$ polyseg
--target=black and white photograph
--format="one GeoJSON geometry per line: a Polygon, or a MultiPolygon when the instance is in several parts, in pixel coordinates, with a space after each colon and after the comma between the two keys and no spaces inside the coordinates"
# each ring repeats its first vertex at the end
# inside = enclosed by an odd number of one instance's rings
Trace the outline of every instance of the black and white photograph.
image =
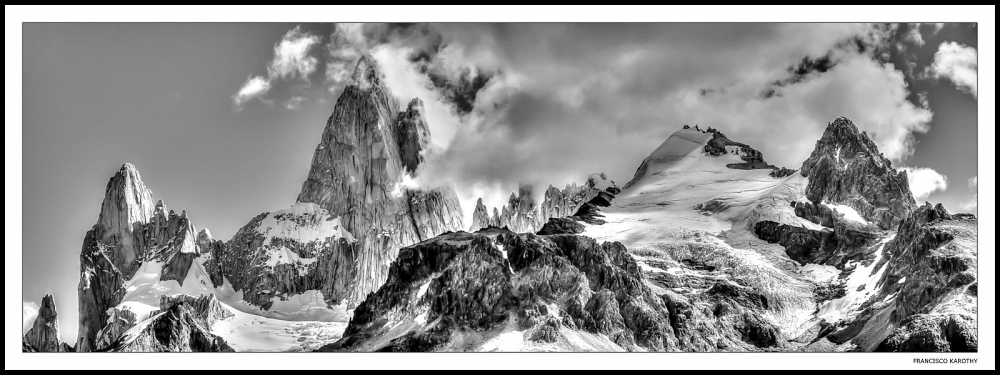
{"type": "Polygon", "coordinates": [[[630,369],[995,369],[994,194],[978,197],[979,174],[993,190],[995,107],[979,108],[980,61],[984,62],[985,102],[994,102],[995,6],[874,7],[854,6],[285,6],[5,6],[6,42],[6,369],[630,369]]]}

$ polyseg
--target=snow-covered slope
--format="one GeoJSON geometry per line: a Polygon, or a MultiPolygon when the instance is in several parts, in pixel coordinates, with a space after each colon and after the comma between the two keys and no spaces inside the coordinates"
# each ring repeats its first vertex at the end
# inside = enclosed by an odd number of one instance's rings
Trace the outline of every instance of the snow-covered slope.
{"type": "Polygon", "coordinates": [[[193,297],[214,295],[233,316],[217,322],[210,327],[211,332],[221,337],[237,352],[253,351],[272,352],[309,351],[340,337],[349,319],[349,312],[342,306],[327,306],[321,292],[312,291],[275,300],[267,311],[244,301],[242,292],[235,292],[227,279],[221,287],[214,287],[202,262],[193,262],[183,284],[173,280],[160,280],[159,276],[163,265],[157,262],[145,262],[140,268],[135,277],[127,282],[127,293],[120,304],[113,308],[119,310],[129,310],[137,315],[138,323],[126,332],[138,333],[159,314],[161,298],[187,295],[193,297]]]}
{"type": "MultiPolygon", "coordinates": [[[[751,230],[757,222],[767,220],[817,230],[823,227],[796,216],[791,202],[803,201],[807,180],[797,172],[785,177],[774,178],[771,169],[735,169],[728,166],[743,162],[740,153],[745,151],[737,146],[726,146],[727,154],[712,156],[704,150],[715,134],[692,129],[685,129],[676,132],[647,157],[633,179],[602,213],[607,223],[602,225],[587,225],[584,235],[603,241],[621,241],[648,274],[666,273],[675,278],[705,281],[727,280],[757,290],[772,301],[765,315],[789,337],[795,337],[806,329],[816,307],[813,291],[817,270],[829,271],[818,265],[799,266],[788,258],[781,247],[758,240],[751,230]]],[[[703,293],[705,289],[679,287],[654,281],[652,286],[687,295],[703,293]]]]}

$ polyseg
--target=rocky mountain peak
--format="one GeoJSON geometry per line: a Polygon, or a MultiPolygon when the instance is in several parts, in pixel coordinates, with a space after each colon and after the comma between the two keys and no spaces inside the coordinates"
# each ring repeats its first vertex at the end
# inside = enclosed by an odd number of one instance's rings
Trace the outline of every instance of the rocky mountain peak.
{"type": "Polygon", "coordinates": [[[379,67],[377,62],[371,54],[365,53],[358,61],[354,71],[351,76],[350,85],[356,86],[362,90],[368,90],[374,87],[383,87],[385,78],[379,67]]]}
{"type": "Polygon", "coordinates": [[[42,300],[38,312],[38,314],[31,328],[25,335],[22,341],[28,347],[40,352],[62,352],[69,351],[67,346],[61,343],[59,337],[60,334],[57,308],[54,299],[52,295],[45,295],[42,300]]]}
{"type": "Polygon", "coordinates": [[[876,223],[883,229],[892,228],[916,208],[916,203],[910,190],[906,172],[895,170],[866,133],[861,131],[849,119],[841,117],[829,124],[809,158],[803,164],[801,170],[803,176],[809,178],[806,194],[807,198],[815,204],[826,203],[843,204],[855,209],[865,218],[876,223]]]}
{"type": "Polygon", "coordinates": [[[423,115],[423,103],[418,99],[410,102],[406,110],[401,112],[398,104],[387,87],[376,61],[368,54],[358,61],[352,81],[338,99],[314,154],[310,172],[296,201],[304,203],[314,203],[334,217],[340,217],[340,225],[356,239],[359,255],[346,254],[342,257],[346,263],[328,277],[337,278],[343,287],[323,294],[337,302],[344,300],[357,302],[380,285],[398,249],[446,231],[461,229],[461,212],[457,197],[451,187],[421,190],[412,189],[404,183],[405,175],[414,173],[425,156],[430,140],[429,128],[423,115]]]}
{"type": "Polygon", "coordinates": [[[138,171],[134,165],[126,162],[108,182],[99,219],[99,225],[104,229],[108,235],[120,234],[124,231],[130,231],[133,223],[148,221],[152,216],[154,207],[151,192],[144,184],[138,171]]]}
{"type": "Polygon", "coordinates": [[[152,193],[143,182],[139,173],[135,166],[130,163],[125,163],[108,182],[98,221],[94,228],[96,237],[104,243],[116,243],[111,259],[115,260],[115,265],[120,268],[126,267],[140,257],[140,245],[136,244],[135,238],[141,235],[141,225],[149,221],[154,215],[155,208],[152,193]]]}

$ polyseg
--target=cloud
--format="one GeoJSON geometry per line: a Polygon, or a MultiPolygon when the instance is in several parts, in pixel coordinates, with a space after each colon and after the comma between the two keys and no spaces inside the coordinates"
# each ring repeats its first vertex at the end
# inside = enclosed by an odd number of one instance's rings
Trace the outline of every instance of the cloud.
{"type": "Polygon", "coordinates": [[[285,81],[298,80],[306,84],[309,84],[309,76],[317,69],[318,59],[309,55],[313,47],[321,42],[321,37],[302,31],[301,27],[297,26],[293,29],[288,31],[274,47],[274,55],[267,69],[267,77],[257,76],[250,77],[232,98],[238,111],[247,101],[257,98],[263,98],[271,89],[274,84],[279,81],[285,81]]]}
{"type": "Polygon", "coordinates": [[[238,108],[242,107],[247,101],[264,96],[271,89],[271,84],[269,80],[260,76],[251,76],[248,79],[237,93],[233,97],[234,105],[238,108]]]}
{"type": "MultiPolygon", "coordinates": [[[[893,25],[736,25],[524,24],[445,24],[433,26],[444,46],[420,61],[437,74],[453,79],[471,67],[479,72],[498,72],[478,91],[469,114],[441,110],[439,118],[429,120],[435,142],[445,150],[418,172],[418,180],[455,180],[467,211],[476,194],[491,193],[486,201],[504,202],[519,183],[562,186],[570,182],[582,182],[589,173],[605,171],[622,186],[644,157],[684,123],[719,128],[735,139],[759,148],[770,163],[795,168],[807,157],[828,122],[842,115],[850,118],[873,137],[887,157],[900,161],[913,153],[913,134],[927,132],[932,112],[908,101],[909,91],[902,71],[880,61],[881,51],[895,43],[893,25]],[[770,98],[761,95],[767,88],[775,91],[770,98]],[[453,137],[439,136],[443,132],[454,132],[453,137]]],[[[428,89],[424,72],[401,63],[405,44],[389,42],[402,72],[389,85],[445,108],[456,106],[428,89]]]]}
{"type": "Polygon", "coordinates": [[[947,176],[929,168],[911,167],[903,167],[902,170],[906,171],[909,181],[910,189],[916,201],[924,201],[932,194],[939,191],[943,192],[948,189],[947,176]]]}
{"type": "Polygon", "coordinates": [[[318,62],[317,58],[308,55],[314,45],[320,44],[320,37],[303,32],[299,26],[287,32],[282,39],[274,48],[274,57],[268,69],[270,79],[280,78],[286,80],[297,78],[307,81],[310,74],[315,71],[318,62]]]}
{"type": "Polygon", "coordinates": [[[289,110],[296,110],[300,109],[303,102],[305,102],[306,98],[301,96],[297,96],[291,98],[285,102],[285,108],[289,110]]]}
{"type": "Polygon", "coordinates": [[[26,334],[32,327],[35,320],[38,314],[39,310],[39,306],[37,303],[29,301],[22,301],[22,318],[23,322],[22,327],[22,335],[26,334]]]}
{"type": "Polygon", "coordinates": [[[861,129],[867,131],[887,157],[899,163],[914,152],[914,134],[927,133],[933,113],[921,102],[913,103],[904,74],[886,58],[902,37],[898,24],[488,24],[445,23],[425,25],[338,24],[330,36],[323,59],[327,87],[335,94],[344,87],[360,54],[371,52],[383,69],[394,96],[403,105],[415,96],[424,100],[436,155],[428,159],[414,177],[422,186],[454,181],[464,209],[470,213],[480,195],[488,206],[503,202],[522,183],[543,187],[584,181],[590,173],[605,172],[621,186],[625,184],[646,155],[685,123],[712,127],[763,152],[767,162],[796,169],[812,150],[828,123],[841,115],[852,119],[861,129]]]}
{"type": "Polygon", "coordinates": [[[926,75],[931,78],[946,78],[953,82],[957,89],[970,94],[974,97],[978,98],[978,90],[977,86],[978,76],[978,53],[975,48],[967,46],[954,42],[945,42],[940,45],[938,51],[935,53],[933,63],[927,68],[926,75]]]}
{"type": "Polygon", "coordinates": [[[943,23],[932,23],[933,28],[932,35],[936,35],[937,34],[944,28],[945,24],[943,23]]]}
{"type": "Polygon", "coordinates": [[[964,210],[976,213],[978,213],[978,176],[969,179],[968,184],[970,190],[973,193],[970,199],[963,203],[961,207],[964,210]]]}
{"type": "Polygon", "coordinates": [[[335,92],[346,84],[353,70],[354,64],[362,54],[367,53],[370,47],[368,40],[364,35],[365,24],[349,23],[338,23],[330,37],[330,41],[326,46],[327,51],[325,77],[331,91],[335,92]]]}
{"type": "Polygon", "coordinates": [[[921,23],[916,23],[907,25],[908,27],[907,31],[903,39],[907,42],[912,44],[918,47],[925,45],[925,42],[920,31],[921,23]]]}

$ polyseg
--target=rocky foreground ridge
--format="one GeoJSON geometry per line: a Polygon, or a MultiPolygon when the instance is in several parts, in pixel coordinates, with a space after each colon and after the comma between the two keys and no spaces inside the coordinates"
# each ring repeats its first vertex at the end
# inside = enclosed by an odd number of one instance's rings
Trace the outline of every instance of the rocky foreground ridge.
{"type": "MultiPolygon", "coordinates": [[[[837,271],[830,279],[802,279],[786,265],[754,271],[756,261],[737,257],[714,240],[685,242],[686,249],[636,253],[617,242],[598,242],[582,234],[581,226],[604,224],[584,222],[579,217],[551,218],[537,234],[500,229],[495,221],[473,233],[451,233],[402,249],[385,285],[358,307],[342,339],[321,349],[325,351],[582,351],[976,351],[975,217],[949,214],[940,206],[914,206],[908,189],[897,184],[907,178],[887,165],[865,135],[844,118],[833,122],[810,160],[844,161],[843,150],[862,145],[849,162],[836,171],[804,166],[828,181],[853,181],[866,172],[873,188],[860,189],[841,183],[820,184],[802,179],[803,201],[790,201],[791,212],[812,225],[770,221],[756,209],[750,215],[761,219],[750,224],[753,235],[782,247],[784,255],[807,269],[826,267],[837,271]],[[791,281],[786,292],[753,283],[759,278],[791,281]],[[786,317],[803,303],[814,305],[804,318],[786,317]],[[663,265],[650,268],[656,253],[663,265]],[[817,191],[823,191],[823,198],[812,201],[817,191]],[[801,322],[799,327],[786,326],[789,321],[801,322]]],[[[768,165],[758,151],[709,130],[712,135],[701,153],[713,157],[733,153],[744,162],[726,164],[729,169],[768,170],[770,177],[788,184],[801,180],[797,171],[768,165]]],[[[714,214],[700,204],[705,216],[714,214]]],[[[731,209],[720,205],[718,213],[731,209]]]]}

